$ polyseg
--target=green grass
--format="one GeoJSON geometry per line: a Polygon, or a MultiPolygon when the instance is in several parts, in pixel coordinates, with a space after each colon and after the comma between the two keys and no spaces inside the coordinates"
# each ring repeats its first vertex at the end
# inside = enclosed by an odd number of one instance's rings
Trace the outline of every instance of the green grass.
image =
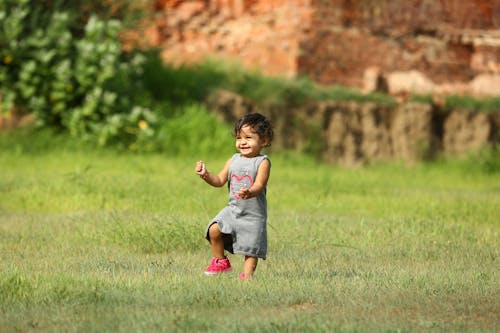
{"type": "MultiPolygon", "coordinates": [[[[225,89],[236,93],[252,101],[258,105],[293,105],[307,102],[313,100],[345,100],[377,102],[386,105],[395,105],[394,99],[386,94],[363,94],[356,89],[342,86],[319,86],[306,77],[301,77],[290,79],[278,76],[267,76],[256,70],[246,70],[242,68],[241,64],[213,59],[201,63],[180,66],[164,65],[155,51],[151,51],[147,56],[144,72],[144,88],[155,102],[168,105],[178,105],[204,102],[211,92],[217,89],[225,89]]],[[[168,113],[169,107],[164,107],[159,112],[168,113]]]]}
{"type": "MultiPolygon", "coordinates": [[[[442,107],[442,111],[449,111],[459,109],[467,109],[475,111],[492,113],[500,112],[500,96],[490,97],[483,97],[483,98],[471,96],[450,95],[444,97],[444,104],[442,107]]],[[[412,101],[429,104],[433,104],[433,98],[429,95],[414,95],[409,99],[412,101]]]]}
{"type": "Polygon", "coordinates": [[[280,332],[330,331],[365,332],[411,332],[434,331],[494,332],[499,328],[500,286],[498,274],[500,185],[497,171],[485,172],[471,163],[448,161],[408,166],[393,163],[351,170],[317,163],[311,159],[279,152],[271,153],[272,173],[268,190],[269,212],[269,260],[259,262],[255,281],[240,283],[236,276],[242,267],[242,257],[230,256],[236,273],[208,279],[202,273],[210,259],[210,248],[202,236],[206,223],[226,204],[227,190],[208,187],[193,172],[195,159],[204,158],[210,171],[218,171],[225,159],[206,156],[186,157],[156,154],[142,155],[122,154],[107,150],[93,150],[61,140],[55,149],[34,138],[16,139],[3,135],[0,141],[0,332],[51,332],[225,331],[280,332]]]}
{"type": "MultiPolygon", "coordinates": [[[[155,102],[161,104],[173,105],[197,103],[203,103],[212,91],[218,89],[225,89],[236,93],[252,101],[258,105],[294,105],[314,101],[341,101],[372,102],[393,107],[397,104],[392,96],[382,93],[363,94],[357,89],[339,85],[318,85],[306,77],[298,77],[291,79],[278,76],[267,76],[258,71],[246,70],[242,68],[241,64],[224,61],[215,58],[201,63],[181,66],[163,65],[156,51],[152,51],[147,54],[147,60],[143,77],[145,89],[155,102]]],[[[468,109],[485,112],[500,112],[500,96],[483,98],[471,96],[450,95],[444,97],[445,102],[442,108],[446,111],[457,109],[468,109]]],[[[432,104],[433,97],[429,95],[412,95],[410,100],[428,104],[432,104]]],[[[162,106],[162,112],[168,111],[171,107],[162,106]]]]}

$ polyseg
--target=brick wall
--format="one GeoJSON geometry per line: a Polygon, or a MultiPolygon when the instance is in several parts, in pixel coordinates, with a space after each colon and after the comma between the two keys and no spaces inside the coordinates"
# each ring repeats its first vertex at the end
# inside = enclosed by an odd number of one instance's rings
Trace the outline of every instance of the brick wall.
{"type": "Polygon", "coordinates": [[[300,74],[305,74],[322,83],[340,83],[361,86],[364,70],[371,66],[377,66],[384,72],[418,70],[437,83],[471,80],[477,74],[483,72],[500,72],[500,0],[442,0],[409,0],[405,1],[377,0],[360,0],[356,1],[336,0],[327,1],[315,0],[313,4],[315,10],[312,23],[313,31],[302,44],[303,56],[300,60],[300,74]]]}
{"type": "Polygon", "coordinates": [[[161,47],[164,61],[175,63],[197,61],[212,56],[228,60],[236,60],[248,68],[256,68],[269,75],[279,75],[290,77],[305,75],[317,82],[325,84],[344,84],[357,87],[364,86],[364,74],[368,68],[378,68],[381,73],[389,74],[393,72],[416,70],[446,92],[468,92],[464,84],[481,74],[493,75],[497,80],[500,75],[500,0],[356,0],[156,0],[154,22],[148,22],[145,36],[139,34],[134,38],[161,47]]]}
{"type": "Polygon", "coordinates": [[[270,75],[282,75],[290,77],[294,76],[298,73],[297,62],[299,55],[299,42],[305,22],[310,21],[311,11],[310,1],[266,0],[208,0],[178,1],[158,0],[156,4],[156,18],[154,24],[147,31],[147,37],[151,43],[162,48],[162,56],[165,61],[173,63],[179,63],[197,61],[210,56],[231,60],[237,60],[249,68],[257,68],[270,75]]]}

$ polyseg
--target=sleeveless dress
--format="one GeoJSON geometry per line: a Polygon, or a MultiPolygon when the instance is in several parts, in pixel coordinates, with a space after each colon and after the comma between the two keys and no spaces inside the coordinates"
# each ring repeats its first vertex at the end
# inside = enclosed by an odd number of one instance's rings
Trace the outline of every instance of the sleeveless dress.
{"type": "Polygon", "coordinates": [[[212,224],[217,223],[221,232],[223,233],[224,247],[229,253],[246,255],[259,258],[266,259],[267,249],[267,210],[266,187],[261,191],[258,196],[248,199],[240,199],[237,194],[242,187],[250,188],[254,181],[259,167],[263,160],[269,160],[266,155],[261,155],[251,158],[242,157],[239,153],[233,155],[229,168],[228,179],[229,201],[227,205],[218,213],[208,225],[205,236],[209,241],[209,235],[208,230],[212,224]]]}

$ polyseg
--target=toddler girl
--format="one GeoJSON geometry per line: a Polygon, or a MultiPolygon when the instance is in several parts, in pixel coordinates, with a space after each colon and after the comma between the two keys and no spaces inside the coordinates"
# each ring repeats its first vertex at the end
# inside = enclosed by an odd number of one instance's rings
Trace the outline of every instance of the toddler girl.
{"type": "Polygon", "coordinates": [[[240,279],[252,279],[259,258],[266,259],[267,247],[267,233],[266,229],[267,215],[266,187],[270,174],[271,163],[266,155],[261,155],[261,149],[270,146],[273,136],[273,132],[270,122],[262,115],[258,113],[252,113],[244,116],[236,122],[233,131],[236,141],[236,149],[240,152],[233,155],[218,174],[208,172],[203,161],[198,161],[194,171],[209,184],[215,187],[223,187],[228,181],[229,201],[226,207],[222,209],[208,225],[206,232],[206,238],[210,243],[213,255],[213,259],[205,272],[207,276],[231,271],[231,265],[224,251],[245,255],[244,270],[240,275],[240,279]]]}

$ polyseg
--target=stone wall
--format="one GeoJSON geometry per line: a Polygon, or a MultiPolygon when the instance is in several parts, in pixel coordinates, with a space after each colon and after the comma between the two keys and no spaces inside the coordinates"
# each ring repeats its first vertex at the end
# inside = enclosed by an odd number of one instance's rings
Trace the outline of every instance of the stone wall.
{"type": "Polygon", "coordinates": [[[498,143],[498,135],[500,128],[499,114],[461,110],[445,111],[434,105],[419,103],[405,103],[392,107],[374,104],[344,101],[314,102],[298,106],[270,106],[256,105],[233,93],[226,91],[216,91],[207,101],[210,108],[224,121],[231,122],[249,112],[261,112],[270,118],[274,124],[276,135],[272,146],[302,151],[313,151],[321,156],[324,160],[349,166],[361,165],[367,162],[395,160],[414,161],[432,158],[438,155],[461,157],[484,148],[494,148],[498,143]]]}
{"type": "Polygon", "coordinates": [[[500,0],[408,0],[404,1],[380,0],[156,0],[154,22],[146,22],[145,33],[130,32],[124,36],[129,43],[140,42],[161,47],[164,61],[175,63],[197,61],[211,56],[238,61],[248,68],[259,68],[264,74],[290,77],[304,75],[321,84],[341,84],[362,88],[373,85],[366,81],[366,72],[376,70],[387,83],[385,88],[389,93],[398,94],[413,90],[420,93],[494,95],[500,95],[500,0]]]}

